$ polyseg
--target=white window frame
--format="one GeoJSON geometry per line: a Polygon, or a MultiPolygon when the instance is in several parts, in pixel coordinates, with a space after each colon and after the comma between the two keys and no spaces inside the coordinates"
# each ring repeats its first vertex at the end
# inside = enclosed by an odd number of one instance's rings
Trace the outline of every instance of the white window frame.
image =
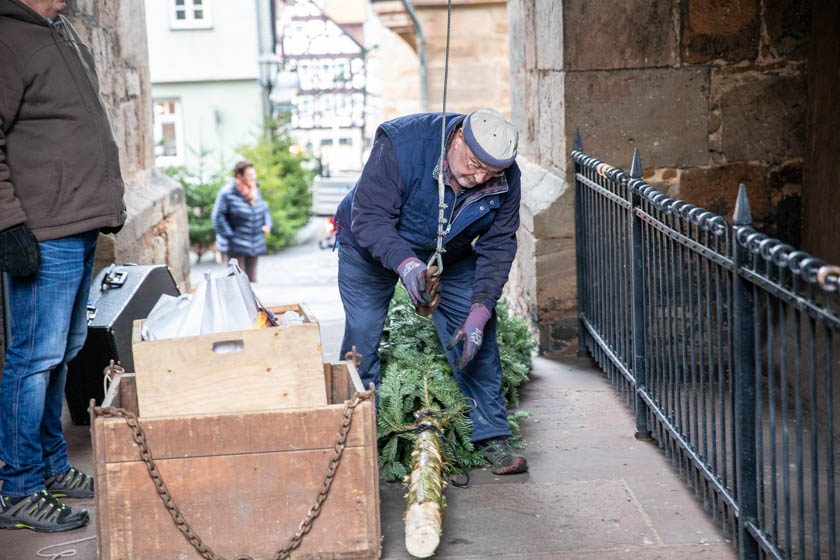
{"type": "Polygon", "coordinates": [[[210,7],[211,0],[201,0],[200,4],[196,5],[194,0],[183,0],[183,6],[178,6],[175,0],[169,0],[170,22],[171,29],[209,29],[213,27],[212,20],[212,13],[210,7]],[[202,11],[202,19],[195,19],[194,14],[197,8],[202,11]],[[177,12],[182,9],[185,13],[185,19],[177,19],[177,12]]]}
{"type": "Polygon", "coordinates": [[[155,166],[162,167],[180,166],[184,164],[184,153],[185,149],[183,133],[182,118],[182,111],[180,99],[168,97],[162,97],[153,99],[153,110],[155,111],[153,117],[154,141],[155,151],[163,135],[163,125],[167,123],[174,123],[175,131],[175,144],[176,154],[173,156],[159,155],[155,154],[155,166]],[[169,114],[161,115],[156,112],[156,105],[159,103],[174,104],[174,114],[169,114]]]}

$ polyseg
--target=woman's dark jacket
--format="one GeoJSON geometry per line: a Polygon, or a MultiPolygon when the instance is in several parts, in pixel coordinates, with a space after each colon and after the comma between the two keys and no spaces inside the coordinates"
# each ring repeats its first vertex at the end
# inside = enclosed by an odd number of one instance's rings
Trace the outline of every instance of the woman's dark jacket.
{"type": "Polygon", "coordinates": [[[217,196],[212,214],[212,221],[216,235],[216,248],[223,253],[235,256],[258,256],[266,253],[266,246],[265,235],[262,230],[264,225],[272,226],[271,215],[267,204],[258,192],[252,205],[237,189],[235,183],[231,184],[221,189],[217,196]]]}
{"type": "MultiPolygon", "coordinates": [[[[401,117],[380,125],[369,159],[356,185],[339,205],[336,216],[337,240],[354,246],[369,260],[395,271],[402,261],[415,255],[425,262],[434,251],[437,239],[438,195],[437,168],[440,156],[442,118],[440,114],[427,113],[401,117]]],[[[457,198],[451,188],[446,187],[445,198],[450,229],[445,238],[444,264],[476,253],[475,282],[472,301],[492,308],[500,297],[517,249],[516,232],[519,226],[520,172],[515,162],[501,177],[469,189],[462,189],[457,198]]],[[[447,138],[451,138],[466,116],[449,113],[446,120],[447,138]]]]}

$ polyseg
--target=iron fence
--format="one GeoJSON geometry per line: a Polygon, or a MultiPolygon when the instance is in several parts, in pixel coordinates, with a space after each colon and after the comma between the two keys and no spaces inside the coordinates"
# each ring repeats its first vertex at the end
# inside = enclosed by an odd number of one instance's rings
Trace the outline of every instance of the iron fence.
{"type": "Polygon", "coordinates": [[[641,180],[641,161],[636,151],[630,174],[583,153],[578,138],[574,152],[578,298],[581,349],[586,348],[635,410],[637,438],[653,437],[727,535],[734,538],[741,558],[837,560],[840,428],[840,380],[833,379],[840,367],[840,317],[837,292],[840,287],[840,269],[752,229],[746,189],[740,186],[733,222],[681,200],[672,199],[641,180]]]}

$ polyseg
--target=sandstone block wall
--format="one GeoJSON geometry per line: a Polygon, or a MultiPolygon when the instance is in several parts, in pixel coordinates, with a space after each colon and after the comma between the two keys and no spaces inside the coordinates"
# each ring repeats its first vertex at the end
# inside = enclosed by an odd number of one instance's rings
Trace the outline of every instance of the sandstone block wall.
{"type": "Polygon", "coordinates": [[[167,264],[182,290],[188,288],[189,271],[187,214],[183,188],[154,170],[152,118],[144,7],[144,3],[131,0],[76,0],[63,12],[70,20],[94,54],[100,81],[100,90],[107,108],[113,132],[120,151],[120,164],[126,187],[127,224],[117,235],[100,236],[97,254],[97,269],[110,263],[167,264]]]}
{"type": "Polygon", "coordinates": [[[524,174],[520,250],[508,290],[516,311],[532,320],[545,352],[561,351],[573,345],[576,327],[573,204],[573,168],[569,154],[576,129],[580,129],[585,150],[602,160],[628,169],[634,148],[639,148],[648,182],[673,195],[727,216],[731,213],[740,181],[748,185],[756,224],[770,234],[798,244],[800,204],[806,140],[808,42],[810,30],[810,3],[792,0],[748,0],[744,2],[709,2],[702,0],[595,2],[584,0],[513,0],[509,1],[512,118],[522,132],[520,152],[526,166],[535,168],[524,174]]]}
{"type": "MultiPolygon", "coordinates": [[[[467,112],[484,107],[496,108],[506,114],[511,110],[510,89],[507,6],[505,0],[452,0],[452,9],[447,96],[447,111],[467,112]]],[[[400,0],[372,0],[373,10],[392,31],[404,33],[403,38],[412,50],[393,49],[386,52],[381,49],[387,47],[392,38],[380,44],[380,50],[371,54],[381,71],[383,111],[383,120],[420,110],[418,73],[420,64],[415,49],[413,27],[400,0]]],[[[447,22],[447,0],[413,0],[412,4],[422,27],[426,41],[429,111],[440,111],[442,102],[447,22]]]]}

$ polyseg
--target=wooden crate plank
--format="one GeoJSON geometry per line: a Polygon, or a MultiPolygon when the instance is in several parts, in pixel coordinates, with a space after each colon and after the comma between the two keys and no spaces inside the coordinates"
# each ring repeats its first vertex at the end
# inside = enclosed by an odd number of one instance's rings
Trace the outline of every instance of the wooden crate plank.
{"type": "Polygon", "coordinates": [[[334,397],[335,397],[333,385],[333,370],[332,365],[328,363],[323,364],[325,383],[327,391],[327,400],[328,404],[338,404],[334,397]]]}
{"type": "MultiPolygon", "coordinates": [[[[257,413],[140,419],[155,458],[177,458],[269,452],[279,450],[298,450],[332,448],[343,419],[343,405],[333,405],[314,409],[299,409],[257,413]]],[[[101,447],[109,462],[121,462],[138,460],[138,450],[132,439],[131,431],[122,418],[109,419],[99,418],[96,430],[101,432],[101,447]]],[[[347,440],[349,448],[375,444],[375,439],[368,440],[370,427],[364,426],[371,421],[365,410],[373,408],[373,402],[364,402],[357,408],[347,440]]]]}
{"type": "MultiPolygon", "coordinates": [[[[91,410],[91,431],[93,466],[93,475],[95,482],[96,519],[100,550],[109,550],[111,545],[110,540],[111,534],[107,529],[107,521],[111,515],[108,503],[108,498],[111,494],[106,471],[107,456],[105,451],[103,430],[97,429],[105,419],[95,417],[91,410]]],[[[117,393],[119,378],[111,387],[115,391],[109,391],[112,402],[117,393]]]]}
{"type": "Polygon", "coordinates": [[[151,341],[140,341],[140,325],[135,323],[133,350],[140,415],[147,418],[185,414],[244,412],[327,405],[327,390],[324,379],[319,324],[304,306],[297,305],[293,308],[302,314],[307,322],[301,324],[151,341]]]}
{"type": "MultiPolygon", "coordinates": [[[[270,557],[297,529],[316,496],[331,456],[331,450],[308,451],[163,460],[158,461],[159,470],[187,521],[215,552],[229,558],[239,554],[248,554],[254,557],[270,557]]],[[[104,476],[110,485],[103,506],[109,514],[102,519],[103,528],[100,533],[110,535],[109,546],[102,548],[102,559],[200,558],[177,529],[157,494],[142,462],[108,464],[104,476]]],[[[365,448],[347,448],[328,497],[319,516],[293,558],[374,558],[379,549],[378,524],[369,527],[369,512],[378,496],[367,493],[368,484],[359,483],[370,476],[365,448]]]]}
{"type": "Polygon", "coordinates": [[[381,546],[380,503],[379,484],[378,457],[376,415],[375,400],[372,399],[368,404],[372,406],[367,406],[360,411],[365,417],[364,427],[365,431],[365,441],[372,443],[372,449],[364,457],[365,463],[363,467],[365,475],[364,480],[366,484],[366,494],[371,497],[371,507],[366,510],[367,518],[368,535],[370,539],[368,547],[372,550],[378,550],[381,546]]]}

